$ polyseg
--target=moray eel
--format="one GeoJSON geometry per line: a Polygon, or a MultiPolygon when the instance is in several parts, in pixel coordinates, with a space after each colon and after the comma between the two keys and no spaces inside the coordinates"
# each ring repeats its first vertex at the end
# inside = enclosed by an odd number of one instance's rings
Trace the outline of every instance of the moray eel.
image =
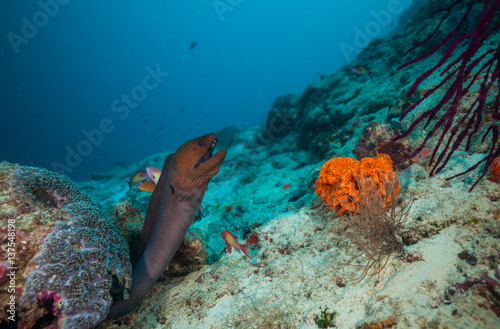
{"type": "Polygon", "coordinates": [[[212,153],[217,143],[218,139],[215,134],[211,133],[188,141],[179,147],[174,154],[170,154],[165,161],[160,179],[154,191],[149,204],[144,225],[140,235],[140,252],[144,250],[132,274],[133,284],[130,292],[129,299],[114,302],[106,318],[110,319],[125,315],[135,308],[150,291],[173,257],[195,217],[211,179],[217,174],[226,154],[226,150],[220,150],[212,158],[212,153]]]}

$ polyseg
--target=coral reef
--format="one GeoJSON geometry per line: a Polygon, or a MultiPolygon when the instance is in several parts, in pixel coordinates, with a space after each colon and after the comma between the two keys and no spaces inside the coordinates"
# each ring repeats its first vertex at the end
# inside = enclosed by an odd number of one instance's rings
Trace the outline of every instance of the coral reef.
{"type": "MultiPolygon", "coordinates": [[[[347,216],[341,216],[315,195],[314,184],[324,163],[307,152],[296,149],[287,138],[268,144],[248,148],[246,142],[258,134],[258,129],[250,128],[236,135],[224,164],[206,194],[203,203],[209,213],[190,228],[207,247],[208,262],[198,263],[188,274],[182,270],[173,275],[164,273],[151,292],[131,314],[99,325],[98,329],[159,328],[316,328],[315,317],[327,306],[327,313],[336,312],[335,325],[339,328],[405,327],[495,327],[500,320],[492,310],[481,306],[491,298],[479,296],[483,290],[474,288],[444,300],[443,295],[452,284],[464,282],[464,275],[477,279],[485,272],[492,278],[499,265],[498,227],[500,191],[495,183],[486,181],[469,194],[467,182],[457,180],[446,182],[442,174],[429,178],[423,164],[414,164],[399,173],[408,186],[403,191],[402,198],[416,197],[404,226],[410,227],[419,226],[418,232],[402,239],[404,253],[391,253],[383,270],[373,278],[369,276],[358,282],[368,259],[351,241],[347,232],[347,216]],[[245,256],[234,253],[228,255],[219,233],[228,228],[246,244],[258,235],[258,243],[251,246],[251,255],[258,265],[250,264],[245,256]],[[457,256],[465,248],[478,259],[475,266],[457,256]],[[283,189],[285,183],[291,188],[283,189]]],[[[111,191],[121,183],[123,195],[129,187],[117,178],[111,182],[101,181],[93,183],[111,191]]],[[[454,159],[452,173],[460,172],[477,157],[454,159]]],[[[348,143],[354,146],[358,139],[354,134],[348,143]]],[[[401,205],[400,201],[393,203],[397,210],[401,205]]],[[[367,274],[376,274],[376,266],[367,274]]],[[[120,178],[122,168],[116,168],[120,178]]]]}
{"type": "Polygon", "coordinates": [[[487,309],[491,309],[500,319],[500,282],[491,277],[486,274],[482,274],[479,278],[465,278],[464,282],[459,282],[451,285],[445,293],[444,299],[451,302],[458,295],[463,294],[472,289],[472,294],[477,294],[483,299],[482,306],[487,309]]]}
{"type": "MultiPolygon", "coordinates": [[[[0,216],[2,227],[7,227],[6,222],[11,219],[16,228],[15,244],[18,251],[16,258],[16,292],[20,293],[19,300],[19,326],[28,328],[33,327],[45,328],[52,325],[61,328],[91,328],[104,319],[113,301],[113,297],[126,299],[131,283],[131,269],[127,245],[110,219],[101,212],[99,208],[66,177],[46,170],[30,167],[23,167],[4,162],[0,164],[0,178],[2,187],[0,195],[2,205],[0,216]]],[[[9,297],[3,286],[0,295],[2,301],[9,297]]],[[[2,248],[6,248],[7,240],[2,240],[2,248]]]]}
{"type": "MultiPolygon", "coordinates": [[[[357,208],[343,216],[316,196],[315,185],[326,158],[353,157],[357,145],[360,156],[388,157],[378,154],[400,127],[392,122],[423,96],[417,93],[407,101],[405,95],[413,81],[443,56],[439,51],[415,65],[410,72],[397,71],[398,66],[411,59],[403,50],[430,35],[442,18],[428,14],[442,6],[442,1],[429,1],[410,22],[403,33],[372,41],[352,63],[308,86],[300,96],[288,95],[276,100],[265,127],[251,127],[231,134],[227,158],[202,201],[208,214],[190,226],[189,236],[181,245],[184,256],[178,253],[148,295],[129,315],[98,324],[98,329],[157,328],[314,328],[334,325],[340,328],[494,328],[500,325],[499,304],[500,249],[499,245],[500,191],[498,184],[484,179],[469,193],[471,177],[447,181],[448,177],[464,171],[482,158],[487,151],[480,139],[472,141],[473,154],[457,150],[441,173],[428,177],[428,163],[421,151],[417,161],[403,163],[398,174],[405,183],[405,189],[395,182],[395,174],[376,175],[377,186],[361,176],[366,170],[359,169],[356,176],[346,176],[346,190],[352,189],[353,195],[344,199],[346,209],[357,208]],[[219,233],[228,229],[240,238],[241,243],[250,243],[252,263],[236,253],[228,254],[219,233]],[[369,66],[374,80],[353,74],[351,66],[369,66]],[[383,214],[404,225],[385,225],[383,214]],[[378,226],[365,225],[374,217],[378,226]],[[372,146],[368,138],[373,132],[375,141],[372,146]],[[389,193],[379,195],[380,185],[389,193]],[[405,235],[405,228],[418,227],[405,235]],[[414,200],[410,208],[405,200],[414,200]]],[[[66,205],[44,187],[13,194],[14,166],[8,165],[9,170],[0,171],[0,205],[2,222],[14,217],[20,227],[17,238],[20,268],[31,271],[34,257],[57,221],[68,220],[66,205]]],[[[160,166],[166,154],[158,154],[130,165],[118,167],[92,177],[99,180],[80,184],[94,201],[109,210],[114,221],[132,245],[150,196],[133,191],[127,194],[129,174],[148,165],[160,166]],[[138,201],[119,200],[124,197],[138,201]]],[[[52,326],[62,314],[60,293],[43,291],[37,295],[38,328],[52,326]]],[[[438,32],[425,44],[415,50],[417,57],[429,51],[457,26],[468,5],[463,3],[453,8],[438,32]]],[[[406,150],[416,150],[427,134],[426,128],[418,126],[412,134],[399,141],[406,149],[390,147],[407,162],[406,150]]],[[[469,33],[481,18],[482,5],[476,2],[461,30],[469,33]]],[[[9,280],[6,262],[0,262],[0,281],[3,289],[9,280]]],[[[16,277],[17,291],[20,295],[26,277],[20,271],[16,277]]],[[[362,165],[351,159],[343,161],[338,169],[362,165]]],[[[402,123],[403,128],[419,114],[413,111],[402,123]]],[[[2,303],[9,295],[1,289],[2,303]]],[[[388,170],[397,163],[384,162],[388,170]]],[[[479,92],[471,87],[472,100],[479,92]]],[[[437,100],[428,98],[426,106],[437,100]]],[[[438,134],[429,141],[437,143],[438,134]]],[[[119,280],[111,275],[112,283],[119,280]]]]}
{"type": "MultiPolygon", "coordinates": [[[[356,212],[360,210],[357,206],[362,196],[362,191],[359,185],[359,180],[364,181],[368,179],[372,181],[372,184],[379,186],[378,193],[381,197],[387,197],[388,195],[382,184],[383,178],[387,181],[395,175],[392,166],[391,158],[385,154],[380,154],[373,158],[364,158],[359,161],[347,157],[332,158],[323,165],[318,179],[315,184],[317,195],[325,202],[336,210],[339,214],[344,215],[347,211],[356,212]]],[[[389,205],[391,200],[389,199],[389,205]]]]}

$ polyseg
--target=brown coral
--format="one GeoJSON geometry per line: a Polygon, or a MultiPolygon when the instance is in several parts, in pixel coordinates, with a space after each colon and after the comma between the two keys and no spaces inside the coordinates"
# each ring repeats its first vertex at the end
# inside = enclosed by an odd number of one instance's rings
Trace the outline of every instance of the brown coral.
{"type": "Polygon", "coordinates": [[[368,179],[373,186],[379,186],[378,193],[385,198],[387,193],[384,189],[381,180],[383,175],[386,181],[395,177],[391,158],[385,154],[380,154],[373,158],[364,158],[359,161],[346,157],[342,157],[332,158],[323,165],[318,178],[315,183],[317,195],[325,202],[336,210],[339,214],[343,215],[348,211],[358,213],[357,205],[360,200],[360,190],[358,180],[368,179]]]}
{"type": "Polygon", "coordinates": [[[394,252],[403,253],[403,238],[413,229],[406,229],[405,224],[413,201],[411,197],[404,200],[401,196],[401,188],[399,178],[395,175],[382,175],[379,181],[365,177],[363,172],[360,177],[355,177],[360,198],[359,202],[349,197],[349,201],[356,203],[357,213],[349,212],[344,224],[346,228],[345,235],[367,260],[359,277],[358,282],[362,280],[367,275],[380,275],[394,252]],[[385,196],[379,192],[384,190],[385,196]]]}

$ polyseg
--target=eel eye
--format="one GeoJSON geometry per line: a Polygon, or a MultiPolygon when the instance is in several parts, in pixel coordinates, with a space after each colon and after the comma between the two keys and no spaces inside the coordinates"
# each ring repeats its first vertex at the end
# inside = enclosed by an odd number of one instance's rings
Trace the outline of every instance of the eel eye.
{"type": "Polygon", "coordinates": [[[202,140],[198,141],[198,146],[201,147],[203,146],[203,142],[201,141],[202,140]]]}

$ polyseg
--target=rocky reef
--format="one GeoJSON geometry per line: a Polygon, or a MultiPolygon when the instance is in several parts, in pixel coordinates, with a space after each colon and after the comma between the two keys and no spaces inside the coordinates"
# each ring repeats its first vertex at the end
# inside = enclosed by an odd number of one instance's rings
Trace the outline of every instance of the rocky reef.
{"type": "MultiPolygon", "coordinates": [[[[134,248],[150,196],[125,182],[131,175],[147,166],[160,167],[167,153],[153,155],[138,162],[93,175],[91,181],[79,183],[79,187],[67,179],[44,170],[5,163],[0,164],[0,218],[3,236],[8,237],[9,223],[16,226],[16,300],[21,302],[18,319],[24,328],[87,328],[97,325],[97,329],[156,328],[371,328],[492,328],[500,326],[500,190],[498,182],[482,179],[470,193],[470,185],[481,175],[477,171],[453,180],[446,179],[468,169],[488,152],[488,146],[479,138],[472,140],[469,151],[460,146],[442,171],[430,177],[428,150],[415,157],[410,156],[421,144],[430,128],[420,126],[402,140],[392,140],[406,130],[414,119],[436,103],[436,98],[429,98],[399,123],[399,117],[441,80],[436,72],[409,98],[405,97],[414,81],[443,55],[442,50],[414,65],[411,70],[398,70],[399,66],[434,47],[457,23],[466,9],[466,3],[454,7],[442,24],[442,30],[411,55],[404,52],[429,36],[442,17],[429,14],[444,6],[443,1],[428,1],[396,34],[372,41],[353,62],[311,84],[299,95],[277,97],[264,125],[239,131],[229,127],[223,133],[228,155],[218,175],[212,180],[203,201],[205,215],[192,225],[177,255],[147,297],[130,314],[114,320],[102,321],[113,298],[124,298],[130,285],[130,255],[134,263],[134,248]],[[401,251],[388,254],[376,276],[359,277],[370,263],[347,232],[350,217],[339,213],[317,196],[315,185],[325,161],[333,157],[373,158],[381,153],[389,156],[402,185],[391,207],[397,211],[406,204],[401,224],[406,234],[397,237],[401,251]],[[225,229],[238,236],[238,243],[249,244],[251,260],[234,252],[229,255],[220,234],[225,229]],[[367,66],[372,76],[355,74],[351,68],[357,65],[367,66]]],[[[9,299],[8,263],[2,262],[0,270],[0,298],[4,306],[9,299]]],[[[469,31],[481,14],[481,2],[473,5],[463,33],[469,31]]],[[[490,35],[489,46],[499,43],[500,35],[490,35]]],[[[466,113],[468,104],[466,99],[458,108],[459,113],[466,113]]],[[[7,251],[9,240],[4,237],[1,248],[7,251]]],[[[429,148],[437,143],[437,135],[429,140],[429,148]]],[[[488,126],[482,123],[478,128],[479,136],[488,126]]]]}
{"type": "MultiPolygon", "coordinates": [[[[104,319],[112,303],[114,298],[126,298],[131,284],[131,269],[128,247],[111,220],[68,178],[43,169],[15,165],[3,161],[0,165],[1,203],[0,219],[3,237],[1,244],[2,250],[12,250],[12,258],[2,264],[3,272],[10,272],[14,267],[15,277],[3,277],[0,298],[4,306],[11,297],[8,288],[13,282],[15,286],[17,310],[16,319],[19,328],[91,328],[104,319]],[[15,234],[14,239],[7,239],[9,227],[14,229],[15,234]]],[[[9,313],[2,312],[0,320],[5,324],[9,313]]]]}
{"type": "MultiPolygon", "coordinates": [[[[429,52],[456,28],[462,17],[468,10],[469,3],[465,1],[458,2],[443,20],[444,13],[432,13],[447,6],[447,2],[434,0],[427,3],[415,13],[412,19],[407,19],[405,29],[388,37],[372,40],[354,60],[331,74],[321,76],[320,81],[310,83],[300,95],[292,94],[276,98],[266,122],[266,136],[271,132],[275,140],[290,135],[299,148],[310,150],[316,156],[326,159],[336,156],[374,156],[380,152],[400,157],[410,154],[420,146],[426,135],[434,127],[427,122],[406,138],[390,144],[390,138],[403,132],[432,105],[438,104],[442,95],[450,85],[445,85],[440,92],[427,99],[425,93],[440,84],[443,79],[439,72],[433,72],[408,99],[407,94],[416,80],[445,56],[446,47],[442,47],[427,57],[414,63],[409,67],[401,68],[404,64],[429,52]],[[384,136],[379,134],[375,142],[365,138],[358,140],[351,137],[361,135],[370,123],[372,130],[375,123],[388,126],[389,131],[384,136]],[[417,107],[400,124],[398,120],[404,112],[420,99],[424,102],[417,107]],[[352,69],[358,66],[366,67],[370,74],[356,74],[352,69]],[[424,40],[428,40],[410,52],[406,52],[424,40]],[[440,28],[433,34],[438,23],[440,28]]],[[[476,128],[475,135],[469,142],[468,148],[483,152],[487,149],[489,143],[483,143],[481,137],[490,126],[495,92],[489,95],[482,119],[476,128]]],[[[470,11],[460,26],[459,35],[470,33],[481,17],[483,1],[475,1],[471,6],[470,11]]],[[[474,105],[481,81],[477,80],[472,86],[471,91],[457,107],[457,123],[459,115],[464,115],[474,105]]],[[[494,50],[500,41],[500,33],[491,33],[484,45],[477,52],[476,57],[484,56],[486,52],[494,50]]],[[[468,48],[466,43],[456,48],[452,56],[445,58],[447,64],[458,58],[468,48]]],[[[430,137],[428,145],[436,145],[443,127],[430,137]]],[[[405,159],[393,159],[402,170],[410,164],[405,159]]],[[[497,14],[491,25],[498,25],[500,20],[497,14]]],[[[464,79],[464,89],[472,79],[464,79]]],[[[463,151],[466,145],[461,145],[458,150],[463,151]]],[[[439,113],[434,119],[438,121],[439,113]]]]}

